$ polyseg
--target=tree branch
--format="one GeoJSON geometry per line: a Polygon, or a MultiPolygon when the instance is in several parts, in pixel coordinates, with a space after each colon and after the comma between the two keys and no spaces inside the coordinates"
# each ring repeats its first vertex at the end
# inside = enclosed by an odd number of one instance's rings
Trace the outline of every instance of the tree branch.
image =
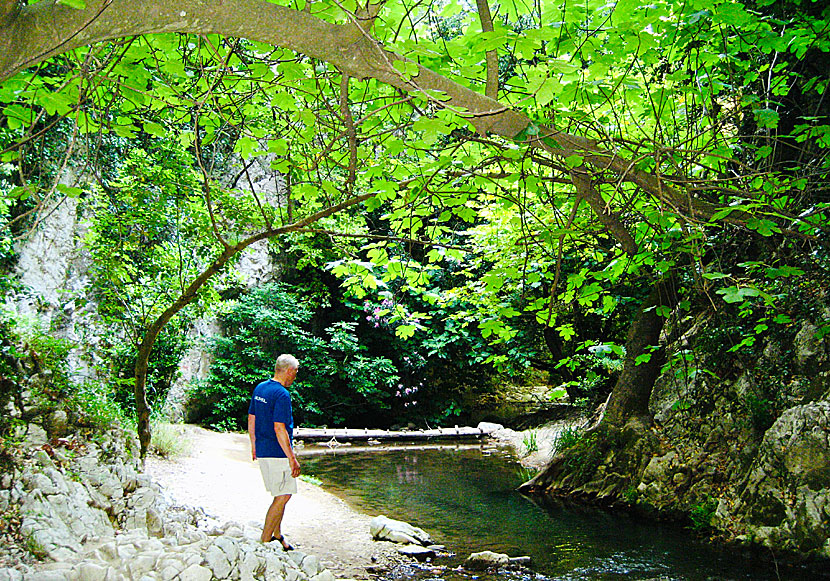
{"type": "MultiPolygon", "coordinates": [[[[80,10],[47,1],[21,7],[16,18],[0,29],[0,81],[57,54],[95,42],[151,33],[221,34],[263,42],[295,51],[331,63],[343,73],[359,79],[372,78],[428,100],[435,105],[453,110],[467,119],[481,135],[494,134],[519,143],[540,148],[561,159],[579,155],[584,165],[615,174],[618,181],[633,183],[674,210],[693,219],[708,220],[716,213],[717,206],[678,191],[663,179],[635,168],[632,162],[600,147],[594,141],[535,124],[525,115],[415,63],[418,73],[412,76],[404,76],[392,65],[406,58],[386,49],[353,22],[340,25],[326,22],[306,12],[297,11],[262,0],[226,0],[222,2],[205,2],[198,0],[88,0],[86,8],[80,10]],[[445,94],[446,100],[436,99],[435,94],[445,94]]],[[[733,212],[723,221],[741,224],[750,216],[733,212]]]]}
{"type": "Polygon", "coordinates": [[[369,234],[343,233],[327,230],[308,228],[302,228],[294,231],[300,233],[321,234],[333,237],[362,239],[385,242],[401,242],[423,246],[431,246],[468,252],[472,252],[472,248],[446,244],[437,241],[416,239],[404,237],[392,236],[385,236],[369,234]]]}
{"type": "Polygon", "coordinates": [[[349,163],[348,170],[349,174],[346,183],[346,190],[351,193],[356,180],[357,166],[357,135],[355,127],[354,120],[349,107],[349,75],[345,74],[341,75],[340,98],[340,102],[341,116],[345,125],[348,138],[349,148],[349,163]]]}
{"type": "Polygon", "coordinates": [[[0,0],[0,28],[8,25],[16,18],[20,5],[19,0],[0,0]]]}
{"type": "Polygon", "coordinates": [[[637,244],[627,229],[609,210],[608,206],[587,175],[572,171],[571,176],[580,198],[585,199],[600,221],[620,244],[627,254],[634,256],[638,250],[637,244]]]}
{"type": "MultiPolygon", "coordinates": [[[[494,49],[486,52],[487,76],[485,95],[492,99],[498,99],[499,81],[498,52],[494,49]]],[[[493,21],[488,2],[488,0],[476,0],[480,20],[483,33],[494,32],[494,28],[493,21]]]]}

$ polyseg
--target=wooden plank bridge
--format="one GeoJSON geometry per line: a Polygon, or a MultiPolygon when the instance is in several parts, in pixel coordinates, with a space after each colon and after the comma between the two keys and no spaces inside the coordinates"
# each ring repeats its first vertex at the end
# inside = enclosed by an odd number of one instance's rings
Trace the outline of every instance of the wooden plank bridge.
{"type": "Polygon", "coordinates": [[[355,442],[422,441],[479,439],[488,436],[492,430],[487,428],[469,427],[460,427],[456,426],[451,428],[441,428],[422,430],[400,430],[396,431],[376,429],[353,429],[343,428],[335,429],[295,428],[293,434],[295,440],[306,442],[329,442],[336,443],[355,442]]]}

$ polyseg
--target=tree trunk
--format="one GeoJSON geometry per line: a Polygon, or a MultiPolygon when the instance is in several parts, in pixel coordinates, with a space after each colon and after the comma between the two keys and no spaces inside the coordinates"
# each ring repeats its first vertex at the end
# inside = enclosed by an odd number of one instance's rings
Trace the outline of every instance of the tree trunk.
{"type": "Polygon", "coordinates": [[[656,283],[634,320],[629,331],[626,343],[626,354],[622,372],[613,389],[603,417],[600,422],[599,426],[621,428],[630,417],[648,415],[648,404],[652,389],[665,360],[665,353],[659,342],[666,318],[658,313],[660,307],[667,307],[672,310],[677,303],[677,294],[672,279],[656,283]],[[650,359],[637,364],[637,357],[651,353],[650,359]]]}

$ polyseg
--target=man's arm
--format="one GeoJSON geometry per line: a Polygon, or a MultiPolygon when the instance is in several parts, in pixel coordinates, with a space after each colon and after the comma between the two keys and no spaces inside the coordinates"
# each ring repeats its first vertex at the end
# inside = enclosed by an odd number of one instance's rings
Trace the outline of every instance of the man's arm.
{"type": "Polygon", "coordinates": [[[286,427],[284,423],[274,422],[274,430],[279,444],[289,461],[289,464],[291,468],[292,476],[295,478],[300,475],[300,466],[293,451],[286,427]]]}
{"type": "Polygon", "coordinates": [[[255,435],[255,420],[256,416],[252,414],[248,414],[248,431],[249,437],[251,444],[251,448],[252,460],[256,460],[256,451],[255,442],[256,438],[255,435]]]}

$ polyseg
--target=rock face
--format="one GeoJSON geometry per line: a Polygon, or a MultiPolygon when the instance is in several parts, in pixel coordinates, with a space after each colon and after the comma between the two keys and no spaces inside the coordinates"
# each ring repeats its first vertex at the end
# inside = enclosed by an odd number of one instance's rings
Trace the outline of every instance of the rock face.
{"type": "Polygon", "coordinates": [[[370,524],[370,531],[373,538],[377,540],[385,540],[400,543],[426,546],[432,544],[432,540],[426,532],[405,522],[391,519],[383,515],[379,515],[373,519],[370,524]]]}
{"type": "Polygon", "coordinates": [[[540,489],[633,506],[663,515],[688,518],[699,528],[713,527],[723,538],[766,548],[766,554],[784,554],[830,560],[830,341],[817,335],[818,325],[805,321],[798,330],[791,346],[767,344],[761,357],[732,380],[724,381],[703,373],[680,381],[671,370],[657,379],[649,405],[654,422],[633,418],[624,428],[601,439],[585,441],[569,470],[556,461],[533,482],[540,489]],[[789,372],[778,380],[762,371],[780,369],[786,355],[789,372]]]}
{"type": "MultiPolygon", "coordinates": [[[[17,269],[22,288],[7,299],[7,303],[25,317],[37,317],[45,328],[53,328],[56,335],[79,344],[82,338],[86,344],[84,348],[78,346],[70,351],[68,361],[73,372],[82,377],[95,377],[95,366],[102,362],[95,352],[95,347],[100,341],[101,332],[94,303],[88,300],[90,258],[81,241],[88,228],[79,210],[79,200],[67,197],[43,209],[37,226],[28,239],[19,244],[16,250],[19,254],[17,269]]],[[[73,186],[75,179],[70,172],[60,180],[64,184],[73,186]]]]}
{"type": "MultiPolygon", "coordinates": [[[[21,532],[27,551],[46,561],[0,568],[0,580],[41,581],[177,580],[208,581],[213,579],[295,581],[334,581],[334,576],[321,566],[319,559],[299,551],[283,552],[279,543],[260,544],[258,530],[233,523],[217,526],[200,511],[190,508],[173,506],[166,500],[162,490],[138,471],[138,463],[124,458],[137,458],[137,442],[123,440],[123,434],[107,433],[96,443],[83,444],[67,440],[65,446],[44,446],[31,452],[29,462],[0,481],[0,511],[22,515],[21,532]]],[[[6,554],[5,563],[16,555],[6,554]]],[[[4,553],[10,551],[4,539],[4,553]]]]}
{"type": "MultiPolygon", "coordinates": [[[[113,330],[104,328],[97,311],[90,275],[91,259],[82,241],[89,225],[77,198],[65,198],[42,210],[36,227],[29,237],[20,242],[16,249],[19,255],[17,269],[22,289],[9,298],[9,302],[21,315],[38,319],[44,328],[54,329],[57,336],[68,339],[75,345],[68,358],[73,377],[97,378],[99,368],[108,367],[100,354],[103,341],[112,343],[125,339],[112,336],[113,330]]],[[[192,380],[205,378],[209,364],[209,356],[204,339],[219,333],[215,318],[197,321],[188,335],[192,345],[179,364],[179,377],[171,388],[164,412],[172,421],[182,419],[187,402],[187,387],[192,380]]],[[[255,243],[243,251],[232,272],[223,274],[220,285],[249,288],[279,279],[280,268],[273,259],[267,240],[255,243]]],[[[226,181],[229,187],[256,191],[263,203],[275,203],[285,191],[285,179],[269,168],[270,158],[246,163],[239,159],[229,165],[226,181]]],[[[76,176],[68,169],[60,181],[64,185],[77,185],[76,176]]]]}
{"type": "Polygon", "coordinates": [[[806,553],[816,552],[830,557],[830,486],[830,401],[820,401],[789,409],[780,416],[765,434],[747,475],[746,484],[731,515],[722,515],[727,524],[734,519],[747,523],[747,535],[752,535],[755,541],[769,547],[782,547],[795,551],[806,553]]]}

